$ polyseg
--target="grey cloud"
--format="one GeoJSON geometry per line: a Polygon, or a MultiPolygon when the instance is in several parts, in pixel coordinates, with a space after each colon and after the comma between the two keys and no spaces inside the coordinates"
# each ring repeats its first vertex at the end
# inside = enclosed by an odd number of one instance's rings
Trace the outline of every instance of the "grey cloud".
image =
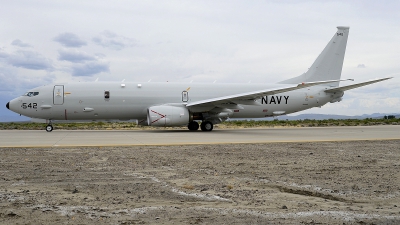
{"type": "Polygon", "coordinates": [[[76,35],[72,33],[63,33],[59,35],[56,37],[52,39],[57,42],[58,42],[64,46],[67,47],[76,47],[78,48],[88,44],[87,43],[87,42],[81,39],[76,35]]]}
{"type": "Polygon", "coordinates": [[[90,55],[84,52],[79,51],[75,50],[68,50],[62,49],[64,50],[59,50],[59,55],[58,59],[75,63],[79,63],[87,61],[92,61],[96,60],[96,57],[90,55]]]}
{"type": "Polygon", "coordinates": [[[23,47],[33,47],[27,43],[25,43],[18,39],[15,39],[11,44],[16,46],[23,47]]]}
{"type": "Polygon", "coordinates": [[[104,31],[97,36],[93,38],[92,39],[93,42],[97,44],[106,48],[110,48],[116,50],[120,50],[127,47],[131,47],[136,45],[136,41],[134,39],[121,36],[109,31],[104,31]]]}
{"type": "Polygon", "coordinates": [[[107,63],[101,62],[90,62],[83,64],[79,64],[73,65],[72,70],[73,70],[72,73],[73,76],[90,76],[98,73],[105,72],[109,72],[109,66],[107,63]]]}
{"type": "Polygon", "coordinates": [[[98,73],[105,72],[109,72],[109,64],[100,60],[105,56],[101,54],[91,55],[85,52],[72,49],[63,49],[58,51],[59,55],[58,59],[61,60],[70,62],[73,77],[74,76],[90,76],[98,73]]]}
{"type": "Polygon", "coordinates": [[[0,50],[0,58],[8,58],[9,56],[10,55],[4,52],[1,52],[0,50]]]}
{"type": "Polygon", "coordinates": [[[38,53],[33,51],[18,51],[13,54],[9,54],[7,57],[7,63],[15,67],[19,67],[27,69],[38,70],[52,70],[53,68],[51,61],[38,53]]]}
{"type": "Polygon", "coordinates": [[[0,67],[0,80],[2,81],[2,85],[0,85],[0,91],[3,92],[11,92],[15,87],[14,88],[15,82],[15,73],[12,73],[9,68],[0,67]]]}
{"type": "Polygon", "coordinates": [[[107,57],[106,56],[105,54],[101,53],[95,53],[95,56],[100,59],[103,58],[107,57]]]}
{"type": "Polygon", "coordinates": [[[360,64],[356,67],[359,68],[366,68],[365,64],[360,64]]]}

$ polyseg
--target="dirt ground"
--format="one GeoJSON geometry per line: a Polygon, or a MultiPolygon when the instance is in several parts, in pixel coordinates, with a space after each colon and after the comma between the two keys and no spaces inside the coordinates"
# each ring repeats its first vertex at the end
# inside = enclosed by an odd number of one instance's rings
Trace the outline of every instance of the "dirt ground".
{"type": "Polygon", "coordinates": [[[369,141],[255,144],[119,147],[51,148],[0,148],[0,224],[221,224],[400,224],[400,140],[387,141],[369,141]]]}

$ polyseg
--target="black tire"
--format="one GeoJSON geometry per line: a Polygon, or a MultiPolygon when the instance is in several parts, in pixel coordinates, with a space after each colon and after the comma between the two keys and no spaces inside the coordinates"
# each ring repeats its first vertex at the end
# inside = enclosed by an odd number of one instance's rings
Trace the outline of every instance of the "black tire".
{"type": "Polygon", "coordinates": [[[212,122],[208,121],[205,121],[201,123],[201,130],[204,131],[211,131],[213,130],[213,126],[212,122]]]}
{"type": "Polygon", "coordinates": [[[53,126],[51,125],[47,125],[45,129],[48,133],[49,132],[53,131],[53,126]]]}
{"type": "Polygon", "coordinates": [[[199,128],[199,124],[197,122],[193,121],[188,124],[188,129],[191,131],[197,131],[199,128]]]}

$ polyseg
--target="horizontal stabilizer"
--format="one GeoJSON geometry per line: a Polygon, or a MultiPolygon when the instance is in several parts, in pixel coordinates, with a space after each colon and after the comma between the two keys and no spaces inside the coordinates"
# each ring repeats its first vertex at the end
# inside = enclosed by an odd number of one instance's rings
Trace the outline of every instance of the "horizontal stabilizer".
{"type": "Polygon", "coordinates": [[[325,90],[325,92],[329,93],[333,93],[335,92],[351,90],[352,89],[357,88],[371,84],[379,82],[393,78],[394,77],[390,77],[386,78],[382,78],[369,81],[356,84],[345,86],[338,87],[325,90]]]}

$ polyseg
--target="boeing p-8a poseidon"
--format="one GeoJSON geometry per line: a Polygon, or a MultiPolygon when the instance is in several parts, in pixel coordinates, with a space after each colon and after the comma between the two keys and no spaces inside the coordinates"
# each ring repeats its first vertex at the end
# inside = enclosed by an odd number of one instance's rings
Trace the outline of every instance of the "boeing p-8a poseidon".
{"type": "Polygon", "coordinates": [[[50,123],[45,127],[48,132],[53,130],[51,120],[102,120],[117,119],[122,120],[137,119],[141,125],[161,127],[176,126],[187,126],[189,130],[199,130],[199,125],[197,121],[201,121],[201,131],[211,131],[214,125],[222,122],[229,118],[258,118],[282,115],[322,106],[329,102],[332,103],[341,101],[344,91],[389,79],[385,78],[344,86],[339,86],[342,68],[349,31],[349,27],[340,26],[330,41],[306,73],[273,85],[269,84],[252,84],[182,83],[118,82],[68,83],[47,85],[35,88],[7,103],[6,107],[11,110],[22,115],[34,118],[46,119],[50,123]]]}

